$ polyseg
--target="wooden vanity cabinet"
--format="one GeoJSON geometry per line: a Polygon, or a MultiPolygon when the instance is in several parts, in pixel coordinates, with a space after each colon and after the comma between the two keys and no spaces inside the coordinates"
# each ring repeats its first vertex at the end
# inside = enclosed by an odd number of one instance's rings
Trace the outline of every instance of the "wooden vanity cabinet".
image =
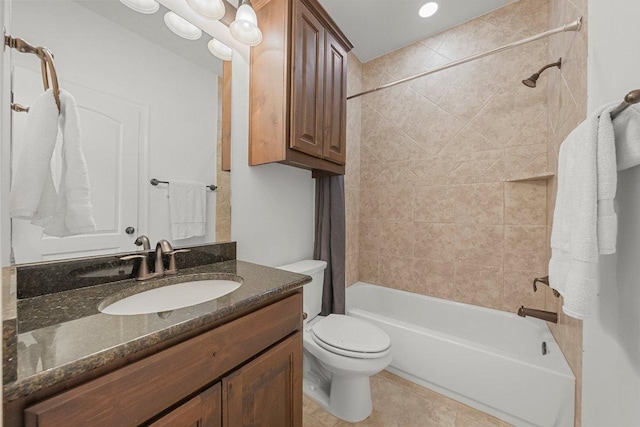
{"type": "Polygon", "coordinates": [[[263,0],[254,2],[259,24],[263,34],[263,43],[251,48],[249,164],[254,165],[276,162],[333,174],[344,174],[346,155],[346,104],[347,52],[353,47],[344,35],[316,0],[263,0]]]}
{"type": "MultiPolygon", "coordinates": [[[[302,427],[302,299],[299,291],[290,296],[253,312],[71,389],[45,399],[24,409],[24,425],[41,427],[104,426],[189,426],[208,427],[255,426],[302,427]]],[[[14,416],[12,425],[21,425],[14,416]]]]}

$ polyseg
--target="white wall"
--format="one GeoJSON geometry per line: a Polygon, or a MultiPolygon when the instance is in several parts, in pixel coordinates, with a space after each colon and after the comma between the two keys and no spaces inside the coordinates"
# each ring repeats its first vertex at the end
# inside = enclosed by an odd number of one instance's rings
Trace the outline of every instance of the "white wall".
{"type": "MultiPolygon", "coordinates": [[[[602,258],[601,285],[596,315],[584,322],[584,333],[582,422],[584,427],[638,426],[640,418],[640,166],[619,173],[617,198],[619,225],[617,255],[602,258]]],[[[640,89],[640,2],[636,0],[589,0],[589,68],[588,72],[589,110],[593,111],[598,106],[604,103],[621,101],[626,93],[634,89],[640,89]]]]}
{"type": "Polygon", "coordinates": [[[238,259],[273,266],[281,265],[302,259],[309,259],[313,256],[314,211],[315,195],[314,182],[309,171],[278,164],[271,164],[252,167],[248,167],[248,132],[249,72],[248,55],[234,55],[232,95],[233,104],[232,121],[232,155],[231,186],[232,226],[231,237],[238,243],[238,259]]]}
{"type": "MultiPolygon", "coordinates": [[[[140,210],[137,234],[147,234],[152,242],[165,238],[171,240],[167,185],[151,187],[148,180],[153,177],[163,180],[189,180],[212,184],[216,184],[217,76],[212,72],[70,1],[14,1],[13,28],[20,36],[36,44],[43,44],[52,49],[62,88],[66,81],[95,89],[142,106],[149,114],[143,118],[142,144],[148,144],[148,160],[141,160],[139,178],[140,210]]],[[[215,241],[215,193],[207,192],[207,234],[203,237],[176,241],[177,246],[215,241]]],[[[163,20],[160,13],[149,16],[138,14],[123,7],[126,12],[143,19],[163,20]]],[[[37,59],[29,57],[23,60],[39,73],[37,59]]],[[[211,55],[204,49],[202,55],[211,55]]],[[[37,79],[33,84],[42,85],[37,79]]],[[[85,151],[91,146],[85,143],[85,151]]]]}
{"type": "MultiPolygon", "coordinates": [[[[6,165],[10,164],[10,126],[0,126],[0,267],[4,267],[10,265],[10,227],[11,227],[8,203],[9,197],[10,169],[6,165]]],[[[11,101],[10,88],[10,63],[11,50],[5,48],[3,53],[0,56],[0,123],[5,124],[10,122],[11,111],[9,105],[11,101]]],[[[0,24],[9,35],[11,29],[9,18],[9,3],[4,0],[0,0],[0,24]]]]}

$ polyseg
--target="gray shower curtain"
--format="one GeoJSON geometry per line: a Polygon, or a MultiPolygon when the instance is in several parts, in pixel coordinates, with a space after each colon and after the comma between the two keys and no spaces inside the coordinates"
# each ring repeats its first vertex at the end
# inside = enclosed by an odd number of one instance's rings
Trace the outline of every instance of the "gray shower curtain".
{"type": "Polygon", "coordinates": [[[326,261],[327,265],[325,272],[321,314],[325,316],[332,313],[345,314],[345,205],[344,176],[327,176],[316,178],[315,231],[314,259],[326,261]]]}

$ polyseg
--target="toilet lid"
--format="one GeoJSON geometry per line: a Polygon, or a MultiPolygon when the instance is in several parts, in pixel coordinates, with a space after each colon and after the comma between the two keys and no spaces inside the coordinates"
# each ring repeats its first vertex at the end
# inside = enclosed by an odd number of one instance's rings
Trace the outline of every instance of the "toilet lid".
{"type": "Polygon", "coordinates": [[[372,324],[360,319],[350,316],[332,314],[314,324],[311,329],[314,337],[319,344],[327,344],[322,347],[330,346],[335,349],[344,350],[351,353],[380,353],[389,349],[391,344],[390,338],[383,330],[372,324]]]}

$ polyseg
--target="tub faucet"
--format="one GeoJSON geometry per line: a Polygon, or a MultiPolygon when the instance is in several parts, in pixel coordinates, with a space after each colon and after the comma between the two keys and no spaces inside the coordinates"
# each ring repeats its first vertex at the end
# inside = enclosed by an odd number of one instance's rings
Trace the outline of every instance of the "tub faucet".
{"type": "Polygon", "coordinates": [[[528,308],[521,306],[518,310],[517,314],[522,317],[525,317],[529,316],[541,319],[549,322],[556,323],[558,322],[558,318],[557,313],[553,312],[546,311],[528,308]]]}

